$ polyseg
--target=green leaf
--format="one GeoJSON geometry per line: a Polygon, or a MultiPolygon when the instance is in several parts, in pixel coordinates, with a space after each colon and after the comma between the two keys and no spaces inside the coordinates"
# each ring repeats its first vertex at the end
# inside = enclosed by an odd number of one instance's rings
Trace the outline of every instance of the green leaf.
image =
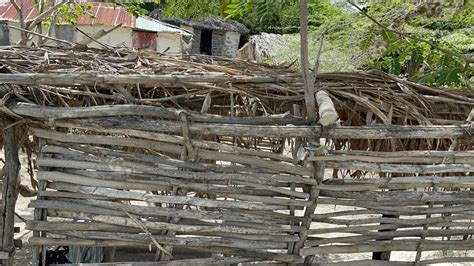
{"type": "Polygon", "coordinates": [[[397,40],[397,38],[396,34],[390,31],[388,31],[384,29],[383,28],[380,32],[380,33],[382,37],[387,43],[391,43],[397,40]]]}
{"type": "Polygon", "coordinates": [[[449,69],[445,72],[442,73],[445,75],[440,76],[439,81],[438,79],[437,84],[438,86],[445,85],[459,84],[460,82],[460,75],[459,75],[462,71],[462,69],[460,68],[451,68],[453,69],[449,69]]]}
{"type": "Polygon", "coordinates": [[[392,73],[392,74],[399,75],[401,74],[401,65],[399,61],[395,59],[394,61],[393,59],[390,69],[392,73]]]}
{"type": "Polygon", "coordinates": [[[418,46],[414,46],[412,50],[412,54],[411,56],[414,61],[418,63],[422,63],[425,57],[424,57],[422,48],[418,46]]]}

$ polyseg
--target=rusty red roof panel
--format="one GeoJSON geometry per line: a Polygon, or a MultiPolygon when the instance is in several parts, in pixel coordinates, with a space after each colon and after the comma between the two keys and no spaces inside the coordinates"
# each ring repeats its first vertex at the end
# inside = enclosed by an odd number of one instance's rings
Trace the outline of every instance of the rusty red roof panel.
{"type": "MultiPolygon", "coordinates": [[[[121,24],[125,27],[129,27],[133,28],[136,27],[136,20],[134,16],[130,15],[127,9],[122,6],[118,6],[108,3],[99,3],[95,2],[91,12],[95,14],[95,18],[93,18],[88,14],[82,15],[77,19],[76,24],[83,25],[107,25],[114,26],[121,24]]],[[[38,11],[32,0],[17,0],[18,5],[22,8],[25,21],[30,21],[34,19],[38,16],[38,11]]],[[[10,2],[5,2],[0,5],[0,19],[7,20],[19,21],[20,17],[18,12],[10,2]]]]}

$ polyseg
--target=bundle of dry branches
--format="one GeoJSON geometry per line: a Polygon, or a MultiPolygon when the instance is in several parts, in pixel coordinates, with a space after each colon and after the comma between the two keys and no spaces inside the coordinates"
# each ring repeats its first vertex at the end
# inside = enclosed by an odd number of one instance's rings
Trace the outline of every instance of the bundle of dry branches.
{"type": "MultiPolygon", "coordinates": [[[[253,117],[287,113],[292,111],[294,103],[301,106],[300,114],[305,117],[304,98],[304,85],[299,73],[293,72],[284,67],[271,67],[246,61],[196,55],[177,57],[171,57],[144,51],[137,52],[125,49],[115,51],[90,49],[86,51],[61,49],[50,47],[27,48],[11,47],[0,49],[0,63],[5,74],[0,75],[0,83],[10,83],[15,96],[19,101],[59,107],[91,106],[128,103],[167,107],[235,117],[253,117]]],[[[467,90],[444,90],[418,84],[379,72],[355,73],[333,73],[319,74],[316,83],[316,88],[326,90],[335,103],[342,125],[358,126],[379,124],[390,125],[439,125],[463,123],[474,105],[474,92],[467,90]]],[[[416,141],[397,143],[391,141],[335,140],[331,143],[337,148],[348,147],[355,149],[368,148],[383,151],[437,147],[441,149],[449,146],[450,142],[416,141]]],[[[316,121],[318,117],[308,117],[307,124],[316,121]]]]}
{"type": "MultiPolygon", "coordinates": [[[[358,249],[379,252],[398,248],[406,242],[391,241],[385,248],[375,248],[381,238],[423,235],[420,239],[409,241],[408,250],[428,250],[445,243],[438,242],[422,247],[424,232],[381,233],[373,236],[384,225],[363,231],[363,236],[349,239],[312,237],[311,223],[348,224],[390,223],[395,226],[405,221],[399,218],[389,219],[383,215],[404,215],[413,209],[386,208],[400,195],[413,207],[435,203],[452,213],[456,213],[442,200],[451,199],[447,189],[464,189],[454,196],[457,202],[466,203],[464,190],[472,188],[472,153],[457,150],[472,149],[473,128],[464,123],[474,105],[471,91],[447,91],[428,87],[381,73],[330,73],[318,75],[315,87],[335,101],[341,125],[320,126],[318,117],[307,117],[304,108],[304,86],[300,74],[287,69],[216,57],[194,56],[170,57],[148,52],[95,50],[82,51],[43,47],[27,49],[12,47],[0,50],[0,62],[3,66],[0,83],[7,83],[3,109],[6,114],[26,119],[33,135],[39,141],[38,176],[39,198],[30,205],[36,209],[34,220],[27,225],[35,232],[29,243],[36,245],[135,246],[155,244],[160,259],[169,259],[173,247],[187,246],[197,250],[232,255],[237,259],[268,260],[287,262],[301,262],[302,256],[322,253],[351,252],[358,249]],[[382,217],[354,222],[336,219],[338,212],[314,215],[317,205],[332,203],[363,208],[347,215],[376,213],[382,217]],[[377,177],[358,180],[323,180],[326,168],[347,170],[355,177],[374,172],[377,177]],[[325,137],[334,148],[328,152],[322,147],[301,147],[298,143],[311,146],[308,140],[325,137]],[[431,195],[429,202],[413,188],[432,189],[436,187],[444,190],[431,195]],[[352,247],[325,247],[334,243],[352,243],[352,247]],[[385,189],[406,189],[407,193],[386,193],[385,189]],[[384,151],[413,150],[406,153],[384,153],[384,151]],[[393,181],[384,176],[408,176],[393,181]],[[442,180],[442,175],[451,175],[450,179],[442,180]]],[[[429,232],[453,237],[461,232],[429,232]]],[[[461,244],[449,243],[453,249],[471,244],[471,240],[461,244]]],[[[463,222],[467,216],[453,217],[463,222]]],[[[418,222],[414,227],[424,226],[418,222]]]]}

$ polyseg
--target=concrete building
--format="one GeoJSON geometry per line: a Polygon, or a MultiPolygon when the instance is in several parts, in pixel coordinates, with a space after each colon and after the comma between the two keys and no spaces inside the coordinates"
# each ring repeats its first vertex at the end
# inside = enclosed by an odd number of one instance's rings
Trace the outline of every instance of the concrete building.
{"type": "Polygon", "coordinates": [[[175,25],[193,34],[192,41],[187,45],[182,45],[183,53],[196,54],[205,54],[219,56],[233,57],[239,48],[241,36],[248,33],[250,31],[242,24],[234,20],[225,21],[220,18],[208,18],[197,20],[192,20],[172,19],[162,18],[160,10],[158,9],[149,14],[150,16],[173,25],[175,25]]]}
{"type": "MultiPolygon", "coordinates": [[[[123,47],[141,49],[147,49],[159,52],[174,53],[178,54],[187,46],[186,41],[190,41],[192,34],[189,33],[175,26],[167,24],[147,16],[137,17],[137,18],[130,14],[127,8],[123,6],[117,6],[109,3],[91,2],[94,5],[90,13],[96,14],[93,18],[90,14],[80,15],[74,25],[62,23],[59,25],[54,25],[51,36],[60,39],[72,42],[87,43],[91,47],[101,47],[101,44],[92,41],[88,36],[97,36],[102,32],[111,31],[96,40],[101,43],[115,47],[123,47]]],[[[0,24],[19,27],[19,14],[12,4],[8,1],[0,4],[0,24]]],[[[0,28],[0,45],[16,44],[20,39],[20,31],[4,26],[0,28]]],[[[16,0],[21,9],[26,22],[34,20],[38,15],[37,7],[33,4],[33,0],[16,0]]],[[[31,42],[37,41],[37,38],[32,38],[31,42]]],[[[48,32],[45,27],[42,32],[48,32]]]]}

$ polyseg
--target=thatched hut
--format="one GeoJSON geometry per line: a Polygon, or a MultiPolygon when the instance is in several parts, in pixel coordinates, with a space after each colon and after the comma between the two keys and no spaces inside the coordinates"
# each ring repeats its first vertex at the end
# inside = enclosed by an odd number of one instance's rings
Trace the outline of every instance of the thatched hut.
{"type": "Polygon", "coordinates": [[[268,61],[272,62],[278,50],[282,50],[283,48],[287,47],[288,43],[284,36],[279,34],[262,33],[258,35],[254,35],[250,36],[248,42],[245,44],[236,52],[235,57],[239,59],[248,60],[254,61],[258,63],[263,63],[268,61]]]}
{"type": "MultiPolygon", "coordinates": [[[[171,18],[159,18],[160,20],[179,27],[184,30],[193,34],[193,38],[192,41],[183,47],[183,53],[194,54],[204,54],[218,56],[233,57],[238,49],[240,44],[242,35],[247,34],[249,31],[245,25],[233,20],[224,21],[222,18],[207,18],[196,20],[190,20],[171,18]]],[[[153,12],[149,15],[156,18],[160,17],[158,12],[153,12]]]]}

